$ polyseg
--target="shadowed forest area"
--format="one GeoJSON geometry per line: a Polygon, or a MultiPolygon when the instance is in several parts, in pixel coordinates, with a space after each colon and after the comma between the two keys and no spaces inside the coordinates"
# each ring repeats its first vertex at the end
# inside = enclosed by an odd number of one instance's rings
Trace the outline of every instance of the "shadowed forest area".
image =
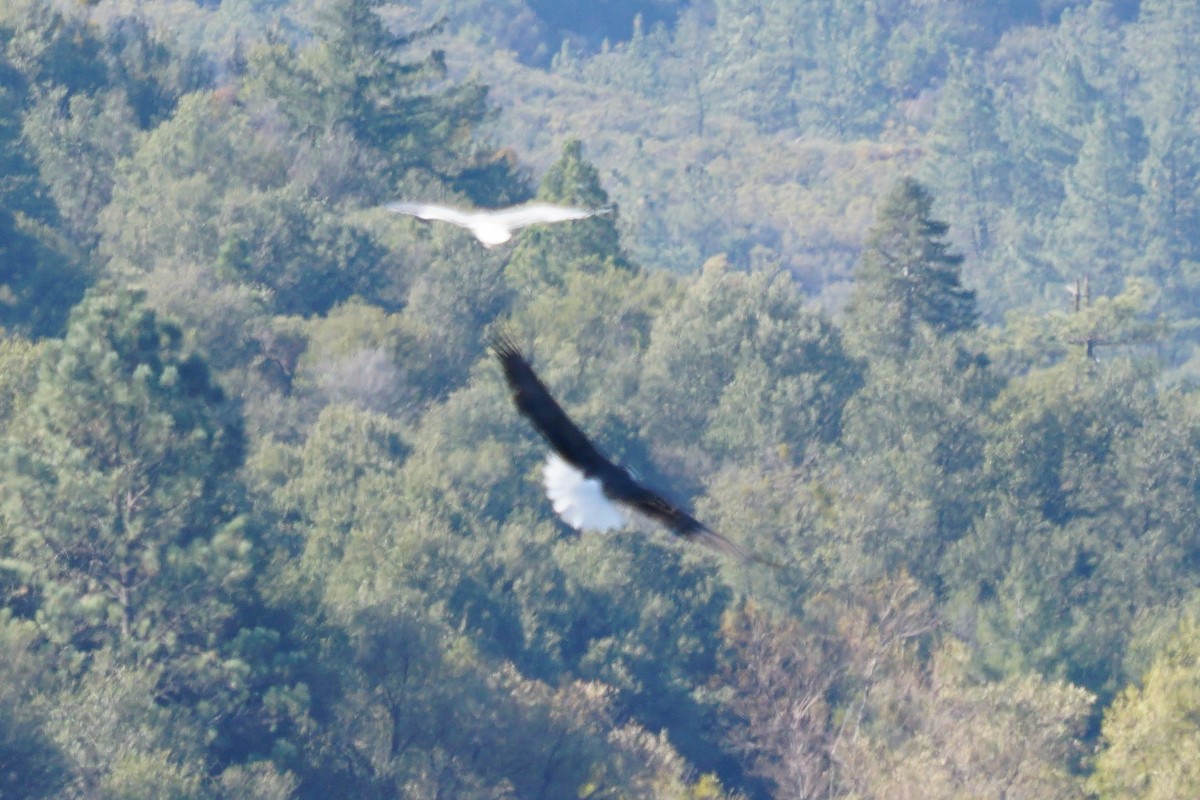
{"type": "Polygon", "coordinates": [[[406,5],[357,0],[3,0],[0,24],[0,798],[369,799],[1164,798],[1200,797],[1200,324],[1200,6],[1190,0],[692,0],[416,0],[406,5]],[[516,411],[487,341],[501,327],[524,349],[550,390],[600,447],[734,542],[780,568],[722,558],[648,524],[605,535],[570,532],[541,492],[542,441],[516,411]],[[522,233],[488,250],[462,229],[384,211],[394,199],[497,207],[534,199],[617,211],[522,233]]]}

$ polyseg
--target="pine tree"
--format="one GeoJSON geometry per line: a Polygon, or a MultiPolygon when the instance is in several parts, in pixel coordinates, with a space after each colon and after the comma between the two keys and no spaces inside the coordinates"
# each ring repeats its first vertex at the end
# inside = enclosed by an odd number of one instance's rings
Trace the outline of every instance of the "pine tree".
{"type": "Polygon", "coordinates": [[[954,223],[965,231],[971,254],[976,258],[983,257],[992,247],[994,218],[997,210],[1007,204],[1010,193],[1008,173],[1011,168],[1010,157],[997,132],[999,122],[991,91],[986,82],[982,69],[972,58],[955,59],[940,97],[932,132],[934,157],[931,166],[933,185],[954,223]]]}
{"type": "Polygon", "coordinates": [[[1084,131],[1092,119],[1095,104],[1100,98],[1098,91],[1086,78],[1080,59],[1076,55],[1051,52],[1046,57],[1031,99],[1033,115],[1029,132],[1034,135],[1033,144],[1038,148],[1035,152],[1042,162],[1043,178],[1052,184],[1057,183],[1062,170],[1075,161],[1084,131]]]}
{"type": "Polygon", "coordinates": [[[798,111],[795,92],[800,65],[808,54],[799,55],[809,44],[801,40],[808,28],[801,23],[807,10],[802,4],[769,0],[729,0],[716,4],[713,10],[712,33],[706,47],[708,65],[697,86],[709,86],[712,105],[720,111],[750,122],[765,131],[777,131],[795,126],[798,111]]]}
{"type": "Polygon", "coordinates": [[[1026,93],[1006,92],[1003,96],[1006,101],[1001,107],[1005,141],[1014,158],[1008,174],[1012,189],[1011,204],[1018,219],[1016,235],[1028,240],[1017,248],[1029,254],[1026,270],[1035,274],[1026,280],[1038,284],[1046,282],[1044,262],[1038,256],[1048,233],[1045,206],[1056,207],[1064,198],[1063,178],[1065,170],[1074,163],[1086,128],[1093,118],[1095,105],[1100,99],[1098,92],[1087,79],[1078,57],[1063,47],[1044,53],[1039,60],[1039,69],[1032,90],[1026,93]]]}
{"type": "Polygon", "coordinates": [[[360,146],[368,147],[398,172],[414,167],[450,179],[471,166],[474,147],[471,133],[488,115],[487,88],[476,82],[445,85],[446,67],[443,52],[435,50],[419,60],[401,60],[400,53],[439,30],[437,26],[402,35],[389,32],[379,14],[380,0],[337,0],[320,8],[313,41],[297,50],[283,44],[263,47],[251,53],[249,90],[266,92],[306,137],[315,138],[336,129],[348,130],[360,146]]]}
{"type": "Polygon", "coordinates": [[[1200,290],[1200,192],[1200,90],[1196,77],[1200,72],[1200,59],[1193,44],[1200,35],[1200,8],[1191,3],[1149,0],[1142,5],[1139,21],[1131,33],[1131,59],[1143,78],[1144,96],[1138,111],[1146,123],[1147,155],[1142,166],[1142,184],[1147,188],[1142,198],[1142,216],[1146,227],[1145,272],[1159,282],[1167,283],[1179,307],[1190,315],[1200,290]]]}
{"type": "Polygon", "coordinates": [[[1135,72],[1119,58],[1113,58],[1122,51],[1129,28],[1125,21],[1131,14],[1127,0],[1093,0],[1091,2],[1064,9],[1056,31],[1055,40],[1049,47],[1055,50],[1070,53],[1076,58],[1088,82],[1109,99],[1125,96],[1135,72]]]}
{"type": "Polygon", "coordinates": [[[1135,268],[1139,251],[1138,206],[1142,191],[1137,179],[1137,171],[1143,146],[1133,127],[1104,104],[1097,104],[1093,122],[1086,128],[1076,162],[1065,173],[1065,197],[1048,238],[1049,257],[1057,265],[1060,279],[1068,281],[1090,274],[1099,293],[1108,294],[1117,292],[1135,268]]]}
{"type": "Polygon", "coordinates": [[[204,359],[185,350],[181,329],[159,319],[137,292],[108,286],[92,290],[73,312],[64,341],[48,343],[37,386],[0,441],[0,611],[33,623],[39,656],[63,679],[63,715],[99,714],[121,729],[144,727],[133,752],[114,742],[89,749],[76,722],[62,732],[78,773],[86,773],[88,782],[121,776],[140,782],[147,762],[127,775],[125,757],[162,760],[164,749],[180,752],[214,774],[227,765],[296,749],[294,720],[307,712],[308,692],[296,675],[296,655],[279,615],[268,620],[254,581],[265,556],[235,474],[243,460],[244,439],[239,413],[211,378],[204,359]],[[110,675],[130,677],[146,704],[116,703],[107,690],[110,675]],[[156,721],[144,715],[141,707],[153,708],[156,721]]]}
{"type": "MultiPolygon", "coordinates": [[[[20,47],[7,45],[14,32],[7,27],[11,21],[0,9],[0,325],[39,335],[51,335],[59,332],[68,308],[83,294],[84,277],[60,254],[61,242],[55,242],[31,220],[45,222],[54,220],[56,212],[41,180],[32,154],[28,134],[22,130],[22,120],[30,103],[30,73],[36,65],[29,63],[30,54],[21,52],[39,38],[24,30],[20,47]]],[[[25,23],[33,27],[41,15],[32,12],[25,23]]]]}
{"type": "Polygon", "coordinates": [[[230,475],[241,463],[243,442],[238,420],[200,358],[184,353],[181,330],[159,321],[134,292],[92,292],[74,312],[65,340],[48,349],[35,392],[0,448],[0,513],[4,524],[0,547],[16,580],[7,599],[33,615],[49,641],[79,651],[117,645],[140,663],[209,650],[234,615],[238,592],[248,577],[252,549],[230,493],[230,475]]]}
{"type": "Polygon", "coordinates": [[[839,2],[813,4],[811,10],[815,18],[807,25],[815,32],[806,44],[816,64],[796,81],[795,91],[799,98],[801,128],[807,129],[828,127],[836,137],[843,139],[877,131],[882,119],[881,109],[888,107],[883,77],[887,72],[886,53],[888,26],[879,11],[878,4],[864,0],[843,0],[839,2]]]}
{"type": "MultiPolygon", "coordinates": [[[[522,233],[506,269],[510,282],[527,292],[540,285],[561,286],[564,273],[572,268],[595,272],[607,265],[631,268],[622,250],[614,212],[562,225],[533,226],[522,233]]],[[[583,145],[578,139],[570,139],[564,144],[560,158],[546,171],[537,193],[537,200],[567,205],[595,208],[607,206],[609,197],[601,185],[597,169],[583,157],[583,145]]]]}
{"type": "Polygon", "coordinates": [[[1200,623],[1193,609],[1181,619],[1175,631],[1136,685],[1130,685],[1105,712],[1102,730],[1104,745],[1096,760],[1088,788],[1103,800],[1131,798],[1154,800],[1196,796],[1200,789],[1200,734],[1195,723],[1200,711],[1200,623]]]}
{"type": "Polygon", "coordinates": [[[848,338],[869,357],[904,358],[927,330],[935,338],[974,328],[977,320],[974,292],[961,286],[962,256],[950,252],[945,239],[949,225],[932,218],[932,195],[913,178],[903,178],[885,198],[855,274],[855,287],[845,315],[848,338]]]}

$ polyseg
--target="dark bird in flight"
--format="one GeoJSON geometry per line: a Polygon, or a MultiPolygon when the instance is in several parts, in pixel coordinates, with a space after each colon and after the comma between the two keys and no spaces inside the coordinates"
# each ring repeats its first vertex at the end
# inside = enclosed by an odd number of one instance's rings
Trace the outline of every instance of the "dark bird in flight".
{"type": "Polygon", "coordinates": [[[603,456],[559,406],[514,343],[502,333],[493,338],[492,349],[501,364],[518,410],[530,421],[551,447],[543,472],[544,486],[556,512],[566,523],[577,530],[604,532],[624,526],[632,512],[655,520],[677,535],[743,561],[769,562],[754,556],[706,526],[653,491],[640,484],[629,472],[603,456]]]}
{"type": "Polygon", "coordinates": [[[562,206],[546,203],[531,203],[499,209],[485,209],[465,210],[445,205],[414,202],[393,202],[384,207],[391,211],[414,216],[420,219],[442,221],[467,228],[486,247],[494,247],[510,240],[516,230],[534,224],[577,220],[613,211],[612,205],[596,209],[562,206]]]}

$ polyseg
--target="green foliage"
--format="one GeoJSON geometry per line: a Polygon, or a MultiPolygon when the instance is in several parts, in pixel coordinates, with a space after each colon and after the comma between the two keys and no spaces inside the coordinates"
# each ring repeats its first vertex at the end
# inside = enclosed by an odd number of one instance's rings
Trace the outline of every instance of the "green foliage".
{"type": "Polygon", "coordinates": [[[381,158],[395,177],[410,169],[418,169],[451,180],[473,166],[471,132],[487,116],[486,89],[475,82],[445,85],[444,52],[434,51],[420,61],[402,62],[394,56],[436,31],[437,27],[398,37],[384,26],[378,0],[340,0],[322,7],[315,25],[315,40],[299,49],[277,43],[260,47],[250,53],[249,96],[276,102],[301,136],[310,139],[344,127],[355,140],[381,158]]]}
{"type": "Polygon", "coordinates": [[[993,349],[996,359],[1014,370],[1024,371],[1036,366],[1046,367],[1068,359],[1078,366],[1080,362],[1100,359],[1107,354],[1135,354],[1168,335],[1169,325],[1152,313],[1155,299],[1149,281],[1130,279],[1121,292],[1112,296],[1093,297],[1087,277],[1066,287],[1075,305],[1071,310],[1038,315],[1013,313],[1003,331],[999,332],[998,343],[993,349]]]}
{"type": "Polygon", "coordinates": [[[818,313],[807,308],[787,275],[767,270],[746,274],[731,270],[723,259],[712,259],[672,309],[658,316],[644,360],[639,401],[646,419],[645,435],[679,459],[697,465],[698,444],[713,458],[750,458],[783,448],[796,460],[812,445],[837,439],[841,428],[843,405],[861,383],[861,367],[843,352],[839,333],[818,313]]]}
{"type": "Polygon", "coordinates": [[[0,432],[3,430],[32,393],[36,384],[37,367],[40,356],[39,346],[19,336],[0,333],[0,432]]]}
{"type": "Polygon", "coordinates": [[[441,0],[391,6],[367,0],[70,6],[16,0],[0,9],[0,513],[0,794],[31,797],[614,797],[683,798],[1189,795],[1190,621],[1200,554],[1200,436],[1189,356],[1196,312],[1196,11],[1184,1],[999,3],[734,0],[670,4],[631,24],[632,3],[558,4],[573,26],[622,31],[606,44],[563,36],[543,4],[462,2],[444,22],[441,0]],[[774,570],[717,559],[642,521],[608,537],[567,531],[539,486],[544,444],[515,411],[485,341],[498,323],[522,343],[555,396],[600,447],[726,536],[783,565],[774,570]],[[536,168],[539,199],[622,211],[522,232],[511,246],[485,250],[459,229],[398,217],[377,206],[395,197],[494,206],[529,199],[536,168]],[[1104,703],[1141,678],[1111,705],[1098,742],[1093,691],[1104,703]]]}
{"type": "Polygon", "coordinates": [[[985,503],[981,472],[988,438],[984,423],[988,409],[1001,384],[985,358],[970,355],[958,340],[938,340],[927,330],[905,362],[882,360],[872,365],[865,387],[848,403],[843,438],[844,468],[821,478],[823,488],[839,499],[840,515],[828,521],[831,541],[844,541],[840,569],[868,575],[904,568],[931,586],[939,586],[937,565],[948,548],[965,534],[985,503]]]}
{"type": "Polygon", "coordinates": [[[614,435],[604,437],[617,456],[628,442],[624,441],[638,425],[637,409],[629,407],[628,399],[636,394],[643,368],[643,356],[651,340],[653,326],[663,306],[676,302],[678,286],[664,274],[629,270],[612,263],[594,272],[574,270],[564,273],[560,285],[546,287],[515,311],[511,324],[528,343],[541,375],[554,386],[555,396],[569,403],[581,425],[600,436],[610,430],[614,435]]]}
{"type": "Polygon", "coordinates": [[[93,248],[99,235],[98,218],[101,209],[110,201],[117,159],[132,154],[136,129],[132,111],[123,92],[112,91],[102,95],[68,94],[64,87],[56,87],[37,100],[24,119],[23,131],[31,145],[41,178],[76,246],[83,250],[93,248]]]}
{"type": "Polygon", "coordinates": [[[991,251],[1002,211],[1012,198],[1009,174],[1013,167],[1012,158],[998,133],[999,121],[993,92],[978,61],[968,56],[953,59],[931,129],[933,156],[925,167],[932,176],[929,181],[952,230],[960,231],[967,244],[967,252],[975,258],[983,257],[991,251]]]}
{"type": "Polygon", "coordinates": [[[156,702],[156,670],[144,670],[116,664],[112,652],[100,651],[89,669],[76,684],[56,696],[48,713],[50,730],[71,768],[81,792],[102,796],[142,798],[156,796],[156,786],[166,788],[174,797],[202,798],[202,767],[196,760],[199,740],[174,737],[172,711],[156,702]]]}
{"type": "Polygon", "coordinates": [[[1200,743],[1194,721],[1200,710],[1200,629],[1194,616],[1189,614],[1182,619],[1171,637],[1137,684],[1127,687],[1106,711],[1102,728],[1103,748],[1097,757],[1095,770],[1089,781],[1089,789],[1101,798],[1167,798],[1188,796],[1200,789],[1200,775],[1196,767],[1200,743]]]}
{"type": "MultiPolygon", "coordinates": [[[[82,295],[84,280],[78,265],[65,255],[64,238],[48,225],[57,220],[37,169],[35,148],[23,130],[22,117],[41,89],[34,82],[43,77],[37,66],[52,47],[42,36],[55,38],[60,45],[74,34],[77,43],[95,44],[84,32],[58,19],[54,13],[40,4],[17,3],[0,11],[0,177],[0,272],[0,324],[34,335],[48,335],[58,331],[70,306],[82,295]]],[[[67,58],[66,53],[58,53],[50,59],[67,58]]]]}
{"type": "Polygon", "coordinates": [[[147,279],[156,296],[165,296],[184,319],[200,321],[193,300],[196,291],[215,292],[228,283],[255,286],[281,314],[321,311],[357,292],[371,294],[383,251],[367,234],[332,211],[311,185],[288,182],[288,172],[299,157],[296,138],[264,130],[240,109],[217,102],[209,94],[192,94],[183,99],[172,117],[141,142],[136,154],[119,169],[113,200],[101,217],[105,235],[101,246],[113,261],[114,271],[147,279]],[[216,174],[207,166],[215,161],[230,167],[216,174]],[[146,205],[146,196],[158,199],[154,206],[146,205]]]}
{"type": "Polygon", "coordinates": [[[951,253],[945,238],[949,226],[932,218],[932,195],[920,184],[909,177],[898,182],[882,202],[877,223],[870,233],[856,276],[855,288],[846,312],[846,328],[857,348],[873,359],[884,358],[901,359],[912,350],[926,327],[937,337],[974,328],[977,318],[974,293],[961,285],[962,256],[951,253]]]}
{"type": "MultiPolygon", "coordinates": [[[[256,675],[255,654],[245,652],[246,633],[238,634],[241,612],[253,606],[252,579],[257,565],[253,535],[242,513],[233,474],[241,463],[243,440],[236,415],[200,359],[183,351],[180,330],[158,321],[137,295],[124,290],[93,292],[74,314],[67,338],[47,353],[36,391],[10,428],[4,447],[3,547],[8,569],[18,577],[7,584],[7,603],[32,617],[56,661],[71,672],[94,673],[94,652],[110,652],[113,669],[126,670],[153,687],[146,696],[192,706],[201,717],[201,739],[212,742],[253,724],[244,715],[263,676],[256,675]]],[[[125,766],[139,776],[148,763],[136,759],[125,766]]]]}
{"type": "Polygon", "coordinates": [[[86,285],[85,275],[62,253],[61,242],[44,242],[47,231],[40,225],[25,216],[15,216],[0,206],[0,324],[33,336],[46,336],[59,332],[72,303],[81,296],[86,285]]]}
{"type": "Polygon", "coordinates": [[[8,58],[30,84],[66,86],[70,91],[91,91],[103,86],[106,78],[102,56],[103,42],[89,29],[83,14],[65,12],[34,0],[20,0],[6,5],[0,17],[8,58]]]}
{"type": "MultiPolygon", "coordinates": [[[[1057,252],[1064,271],[1074,269],[1091,276],[1096,291],[1107,294],[1116,291],[1137,260],[1140,251],[1136,222],[1141,190],[1136,178],[1139,157],[1143,147],[1130,130],[1131,124],[1102,105],[1097,105],[1093,122],[1084,128],[1076,162],[1066,171],[1064,200],[1055,222],[1050,244],[1057,252]]],[[[1071,278],[1069,272],[1060,277],[1071,278]]]]}
{"type": "MultiPolygon", "coordinates": [[[[608,265],[631,268],[620,247],[616,212],[574,222],[569,225],[535,226],[524,232],[505,268],[510,283],[519,291],[532,295],[543,287],[560,285],[566,272],[572,270],[598,271],[608,265]]],[[[537,200],[594,209],[608,205],[608,195],[601,186],[598,173],[592,165],[583,159],[581,141],[572,139],[564,144],[560,158],[546,171],[537,193],[537,200]]]]}
{"type": "MultiPolygon", "coordinates": [[[[518,476],[503,468],[507,435],[496,441],[497,422],[474,402],[474,393],[458,393],[428,414],[410,452],[400,444],[397,427],[382,417],[342,407],[324,411],[296,462],[296,478],[274,496],[291,499],[307,543],[293,574],[300,593],[314,592],[355,653],[349,681],[364,683],[339,702],[346,709],[357,707],[379,745],[360,755],[375,766],[355,779],[413,788],[449,778],[425,773],[426,757],[459,764],[454,791],[473,797],[487,785],[511,784],[520,796],[536,796],[533,777],[572,792],[588,781],[602,786],[616,780],[605,765],[617,746],[604,744],[612,686],[630,694],[620,707],[660,729],[687,710],[685,686],[704,665],[706,635],[689,629],[668,633],[663,622],[691,608],[699,626],[716,618],[706,604],[721,604],[721,594],[705,582],[683,599],[658,592],[629,605],[629,592],[665,579],[658,559],[619,547],[617,562],[579,543],[555,542],[550,527],[509,522],[501,527],[486,517],[505,513],[502,497],[535,493],[516,490],[518,476]],[[600,682],[551,691],[539,680],[574,680],[600,682]],[[468,452],[454,435],[465,426],[479,438],[468,452]],[[547,760],[531,774],[527,739],[547,760]],[[661,642],[668,635],[677,637],[676,652],[663,653],[661,642]],[[491,742],[486,754],[471,743],[491,742]],[[499,473],[488,477],[486,465],[495,464],[499,473]],[[463,716],[464,707],[481,709],[463,716]]],[[[500,384],[489,380],[486,396],[506,402],[500,384]]],[[[691,583],[669,571],[671,586],[691,583]]]]}
{"type": "Polygon", "coordinates": [[[167,626],[184,642],[202,644],[206,630],[229,612],[220,610],[245,574],[248,545],[220,490],[220,480],[240,464],[242,436],[200,359],[182,352],[180,330],[163,324],[130,293],[119,290],[110,294],[95,292],[76,312],[64,344],[49,351],[37,389],[25,410],[11,427],[4,461],[9,554],[25,564],[33,577],[29,589],[40,594],[39,616],[55,640],[86,648],[112,643],[118,635],[144,640],[148,655],[162,645],[162,624],[173,618],[181,597],[162,593],[183,590],[199,572],[222,575],[225,589],[195,584],[194,610],[199,618],[167,626]],[[206,604],[217,617],[202,620],[206,604]]]}
{"type": "Polygon", "coordinates": [[[30,622],[14,619],[6,609],[0,612],[0,697],[0,793],[7,798],[36,798],[51,797],[64,786],[67,774],[64,755],[49,736],[46,710],[34,703],[39,691],[47,688],[44,673],[36,652],[37,629],[30,622]]]}
{"type": "Polygon", "coordinates": [[[290,720],[304,709],[278,714],[263,695],[294,696],[297,688],[273,684],[287,673],[287,649],[277,632],[258,624],[253,580],[261,560],[234,475],[241,463],[244,441],[236,411],[212,381],[203,360],[183,350],[179,328],[160,322],[139,295],[119,288],[93,292],[74,312],[66,340],[48,348],[36,390],[10,427],[4,445],[3,551],[6,559],[6,604],[34,621],[46,657],[79,683],[65,690],[59,739],[77,771],[119,793],[153,792],[151,764],[170,762],[163,776],[180,796],[199,796],[207,767],[229,757],[246,758],[290,731],[290,720]],[[104,735],[79,722],[80,715],[103,715],[102,727],[135,726],[96,752],[79,736],[104,735]],[[137,711],[128,700],[134,695],[155,711],[137,711]],[[193,743],[176,758],[177,739],[193,743]]]}
{"type": "Polygon", "coordinates": [[[996,498],[950,559],[950,584],[968,591],[977,605],[978,637],[987,661],[1003,672],[1031,667],[1064,675],[1099,693],[1112,693],[1123,676],[1118,663],[1133,630],[1135,610],[1172,602],[1193,588],[1189,574],[1198,552],[1194,527],[1186,516],[1194,502],[1192,411],[1176,403],[1155,399],[1148,390],[1148,377],[1126,362],[1115,361],[1102,365],[1071,363],[1032,374],[1004,390],[993,411],[998,426],[985,451],[985,473],[996,498]]]}

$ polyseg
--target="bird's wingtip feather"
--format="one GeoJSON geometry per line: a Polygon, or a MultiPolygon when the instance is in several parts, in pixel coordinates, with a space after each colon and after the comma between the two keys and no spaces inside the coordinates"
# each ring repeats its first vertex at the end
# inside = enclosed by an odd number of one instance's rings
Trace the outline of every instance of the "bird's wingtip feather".
{"type": "Polygon", "coordinates": [[[517,343],[515,334],[509,326],[501,324],[493,329],[490,336],[490,347],[494,354],[502,360],[514,357],[524,358],[517,343]]]}
{"type": "Polygon", "coordinates": [[[752,553],[718,533],[702,525],[685,536],[690,539],[711,549],[732,557],[744,563],[755,563],[781,570],[783,565],[758,555],[752,553]]]}

